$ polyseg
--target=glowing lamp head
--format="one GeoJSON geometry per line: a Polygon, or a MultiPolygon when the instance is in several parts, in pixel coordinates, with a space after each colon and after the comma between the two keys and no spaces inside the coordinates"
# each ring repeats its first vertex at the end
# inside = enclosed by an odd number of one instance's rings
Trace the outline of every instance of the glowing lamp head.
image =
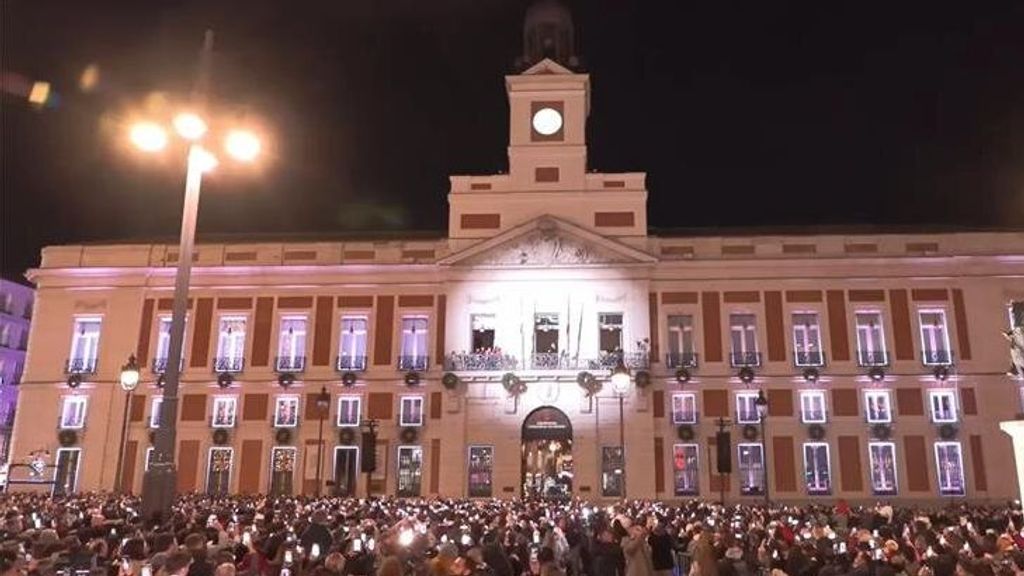
{"type": "Polygon", "coordinates": [[[251,132],[243,130],[233,130],[227,134],[224,144],[227,153],[237,160],[244,162],[253,162],[261,152],[261,143],[258,137],[251,132]]]}
{"type": "Polygon", "coordinates": [[[613,370],[611,376],[611,381],[613,390],[616,395],[623,396],[628,392],[631,379],[629,371],[620,358],[618,362],[613,370]]]}
{"type": "Polygon", "coordinates": [[[126,364],[122,366],[120,377],[120,384],[123,390],[131,392],[138,386],[140,379],[140,369],[137,363],[135,356],[131,355],[126,364]]]}
{"type": "Polygon", "coordinates": [[[532,122],[533,129],[538,133],[544,136],[550,136],[555,134],[562,128],[563,122],[561,113],[551,107],[546,107],[539,110],[533,115],[532,122]]]}
{"type": "Polygon", "coordinates": [[[200,146],[194,144],[189,156],[189,161],[194,162],[197,168],[203,172],[209,172],[216,168],[219,162],[213,154],[200,146]]]}
{"type": "Polygon", "coordinates": [[[168,140],[168,136],[165,130],[157,124],[152,122],[140,122],[131,127],[129,136],[132,143],[141,150],[147,152],[156,152],[161,150],[166,147],[168,140]]]}
{"type": "Polygon", "coordinates": [[[207,131],[207,126],[204,120],[195,113],[185,112],[176,116],[173,120],[174,127],[180,136],[188,140],[194,141],[203,137],[207,131]]]}

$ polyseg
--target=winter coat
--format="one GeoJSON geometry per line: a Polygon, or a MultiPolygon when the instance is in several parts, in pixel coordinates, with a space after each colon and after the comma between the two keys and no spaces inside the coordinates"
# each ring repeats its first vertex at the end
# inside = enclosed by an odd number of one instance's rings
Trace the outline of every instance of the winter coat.
{"type": "Polygon", "coordinates": [[[647,544],[645,539],[628,536],[622,539],[622,547],[626,561],[625,576],[653,576],[653,566],[650,549],[647,544]]]}

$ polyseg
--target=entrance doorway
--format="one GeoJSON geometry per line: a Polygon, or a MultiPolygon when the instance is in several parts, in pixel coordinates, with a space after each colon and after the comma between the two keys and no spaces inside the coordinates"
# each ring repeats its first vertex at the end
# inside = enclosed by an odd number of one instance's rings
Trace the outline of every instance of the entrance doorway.
{"type": "Polygon", "coordinates": [[[566,499],[572,496],[574,473],[572,450],[573,439],[571,423],[565,413],[554,407],[539,407],[526,416],[522,430],[522,488],[524,497],[566,499]]]}
{"type": "Polygon", "coordinates": [[[358,448],[354,446],[336,446],[334,456],[334,466],[333,495],[343,497],[351,497],[356,495],[356,485],[358,458],[358,448]]]}

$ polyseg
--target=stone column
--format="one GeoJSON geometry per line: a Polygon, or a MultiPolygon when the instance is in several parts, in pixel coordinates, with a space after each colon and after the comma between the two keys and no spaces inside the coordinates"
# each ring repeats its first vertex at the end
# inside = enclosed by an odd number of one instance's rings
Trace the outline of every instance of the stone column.
{"type": "Polygon", "coordinates": [[[1024,502],[1024,420],[1012,420],[1000,422],[1000,429],[1012,437],[1012,441],[1016,473],[1018,484],[1018,499],[1024,502]]]}

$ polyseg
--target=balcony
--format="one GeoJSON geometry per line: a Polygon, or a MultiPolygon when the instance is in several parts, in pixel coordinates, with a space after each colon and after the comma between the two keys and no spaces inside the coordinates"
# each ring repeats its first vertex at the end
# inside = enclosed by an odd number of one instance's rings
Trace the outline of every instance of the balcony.
{"type": "Polygon", "coordinates": [[[367,366],[367,358],[364,354],[360,356],[343,354],[336,357],[336,370],[339,372],[361,372],[366,370],[367,366]]]}
{"type": "Polygon", "coordinates": [[[666,365],[669,369],[688,368],[697,368],[699,364],[699,358],[697,352],[671,352],[666,355],[666,365]]]}
{"type": "Polygon", "coordinates": [[[275,371],[278,373],[299,373],[303,372],[305,368],[306,358],[303,356],[278,356],[275,360],[275,371]]]}
{"type": "Polygon", "coordinates": [[[811,350],[807,351],[798,351],[794,352],[794,362],[796,367],[821,367],[826,365],[826,360],[825,353],[820,350],[811,350]]]}
{"type": "Polygon", "coordinates": [[[860,350],[857,355],[858,365],[862,367],[884,367],[889,365],[888,352],[883,350],[877,351],[868,351],[860,350]]]}
{"type": "Polygon", "coordinates": [[[478,371],[482,372],[495,371],[507,371],[516,370],[519,366],[518,359],[514,356],[496,351],[465,353],[450,353],[445,359],[445,370],[452,371],[478,371]]]}
{"type": "Polygon", "coordinates": [[[214,372],[221,373],[238,373],[243,371],[244,363],[244,358],[239,356],[240,357],[227,356],[229,357],[216,357],[214,360],[214,372]]]}
{"type": "Polygon", "coordinates": [[[96,372],[97,364],[97,358],[74,358],[66,360],[65,369],[65,374],[93,374],[96,372]]]}
{"type": "Polygon", "coordinates": [[[746,367],[759,367],[761,364],[761,355],[759,352],[743,351],[732,351],[730,354],[730,365],[735,368],[746,367]]]}
{"type": "Polygon", "coordinates": [[[922,350],[922,363],[926,366],[948,366],[953,364],[953,357],[951,351],[938,349],[940,350],[922,350]]]}
{"type": "Polygon", "coordinates": [[[398,369],[404,371],[426,371],[428,368],[428,356],[424,355],[404,355],[399,356],[398,369]]]}
{"type": "MultiPolygon", "coordinates": [[[[168,364],[168,358],[164,357],[156,357],[152,359],[151,369],[154,374],[165,374],[168,364]]],[[[179,373],[184,370],[184,357],[181,357],[179,365],[179,373]]]]}
{"type": "Polygon", "coordinates": [[[574,369],[578,365],[578,361],[569,357],[568,353],[547,352],[545,353],[535,353],[531,355],[530,368],[534,370],[569,370],[574,369]]]}

